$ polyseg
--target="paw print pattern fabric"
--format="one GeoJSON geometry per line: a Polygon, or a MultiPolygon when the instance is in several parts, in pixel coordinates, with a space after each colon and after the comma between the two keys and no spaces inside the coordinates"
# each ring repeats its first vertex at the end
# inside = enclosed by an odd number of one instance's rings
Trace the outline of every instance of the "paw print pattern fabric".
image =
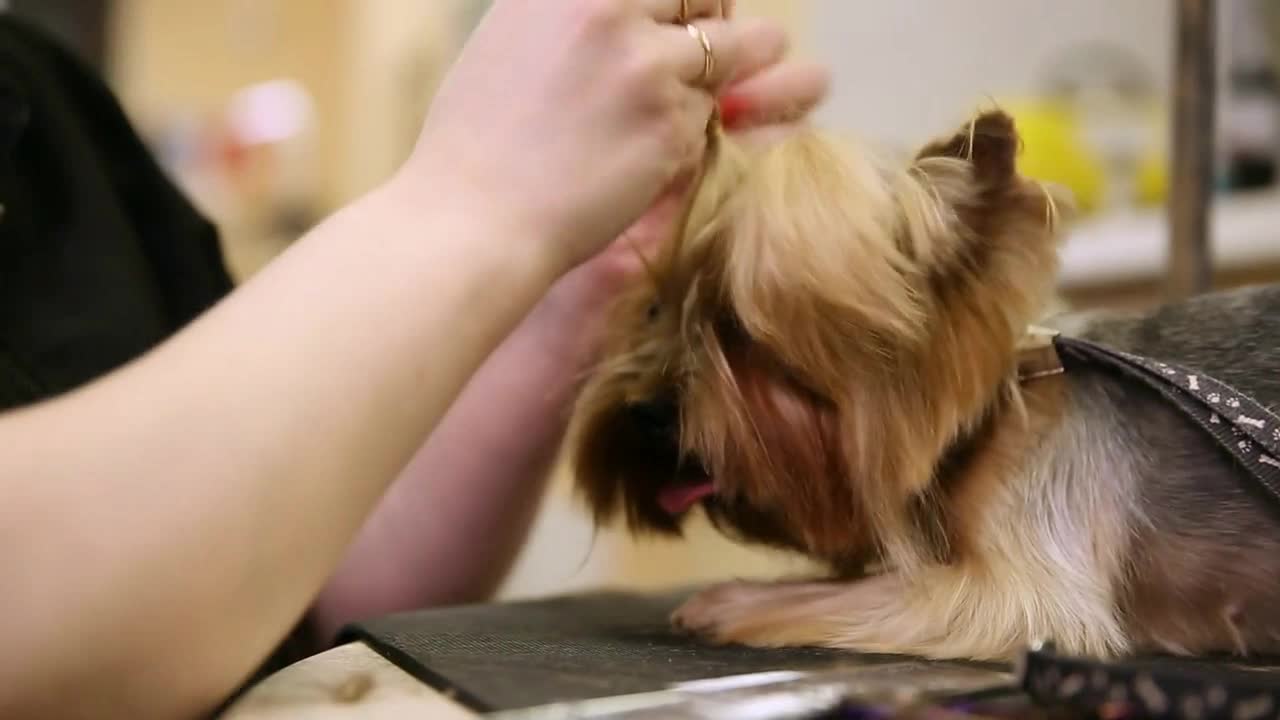
{"type": "Polygon", "coordinates": [[[1074,362],[1106,367],[1158,392],[1181,410],[1185,415],[1213,437],[1222,448],[1233,456],[1275,503],[1280,507],[1280,418],[1248,395],[1202,372],[1173,363],[1132,354],[1076,338],[1058,335],[1053,342],[1065,367],[1074,362]]]}

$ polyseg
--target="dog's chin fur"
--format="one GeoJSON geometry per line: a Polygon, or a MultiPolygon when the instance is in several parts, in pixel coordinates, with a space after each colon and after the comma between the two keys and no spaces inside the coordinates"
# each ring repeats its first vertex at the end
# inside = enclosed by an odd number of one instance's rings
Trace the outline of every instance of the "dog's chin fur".
{"type": "Polygon", "coordinates": [[[1185,652],[1275,647],[1280,626],[1241,628],[1231,598],[1215,596],[1213,608],[1163,597],[1138,558],[1134,537],[1151,538],[1141,443],[1119,430],[1114,392],[1088,377],[1052,377],[1021,384],[1016,379],[1017,345],[1027,325],[1039,319],[1054,285],[1061,198],[1015,171],[1019,139],[1011,117],[991,111],[899,164],[807,129],[769,148],[748,150],[720,139],[682,235],[649,262],[651,273],[617,301],[604,358],[582,392],[570,438],[577,483],[600,523],[622,514],[634,532],[678,533],[686,513],[659,502],[674,486],[714,486],[699,503],[718,527],[741,540],[794,550],[828,564],[833,577],[824,581],[722,585],[697,595],[676,614],[675,622],[714,641],[764,645],[817,645],[938,657],[1007,658],[1036,638],[1051,638],[1066,650],[1107,656],[1149,645],[1185,652]],[[1212,629],[1180,621],[1192,611],[1216,613],[1212,629]],[[1164,605],[1159,627],[1142,611],[1157,599],[1164,605]],[[863,577],[867,564],[880,564],[883,572],[863,577]]]}

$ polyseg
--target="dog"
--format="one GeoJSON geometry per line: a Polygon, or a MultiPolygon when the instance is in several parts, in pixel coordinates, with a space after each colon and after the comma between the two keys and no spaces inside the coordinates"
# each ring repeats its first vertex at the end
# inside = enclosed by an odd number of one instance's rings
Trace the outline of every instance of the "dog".
{"type": "Polygon", "coordinates": [[[1044,317],[1053,297],[1060,232],[1071,213],[1067,195],[1018,173],[1019,136],[1011,116],[988,111],[906,159],[895,159],[807,127],[766,148],[741,148],[720,137],[680,234],[647,262],[649,269],[612,307],[604,357],[585,381],[571,423],[569,455],[577,487],[600,525],[623,518],[631,532],[675,535],[698,506],[731,539],[802,553],[830,570],[823,578],[720,584],[698,592],[672,615],[675,626],[714,643],[767,647],[810,646],[945,659],[1009,661],[1035,641],[1050,640],[1063,652],[1106,658],[1133,653],[1273,653],[1280,648],[1280,517],[1244,477],[1238,462],[1154,390],[1085,363],[1064,372],[1029,326],[1154,357],[1176,357],[1225,382],[1249,385],[1280,402],[1280,287],[1229,290],[1141,313],[1098,313],[1044,317]]]}

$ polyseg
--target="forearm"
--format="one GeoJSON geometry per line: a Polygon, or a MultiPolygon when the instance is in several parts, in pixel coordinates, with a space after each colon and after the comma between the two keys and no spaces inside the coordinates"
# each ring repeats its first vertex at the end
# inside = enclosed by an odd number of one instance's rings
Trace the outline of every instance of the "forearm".
{"type": "MultiPolygon", "coordinates": [[[[410,213],[399,200],[380,193],[327,222],[219,306],[149,356],[81,392],[0,420],[0,446],[22,450],[0,454],[0,483],[5,483],[4,568],[24,584],[7,604],[5,637],[11,654],[24,660],[0,671],[0,699],[98,697],[110,702],[155,701],[155,688],[165,687],[178,706],[150,705],[149,711],[195,712],[235,686],[270,650],[313,598],[386,486],[447,409],[470,374],[543,291],[553,272],[535,269],[449,214],[410,213]],[[445,218],[443,225],[413,226],[424,217],[445,218]]],[[[536,243],[510,243],[510,250],[536,247],[536,243]]]]}
{"type": "Polygon", "coordinates": [[[579,271],[557,287],[489,358],[371,516],[338,571],[323,590],[312,612],[312,622],[322,641],[330,640],[341,625],[356,619],[415,608],[483,600],[497,589],[517,556],[535,516],[566,427],[577,384],[594,354],[595,331],[588,324],[600,321],[599,307],[610,295],[594,275],[579,271]]]}

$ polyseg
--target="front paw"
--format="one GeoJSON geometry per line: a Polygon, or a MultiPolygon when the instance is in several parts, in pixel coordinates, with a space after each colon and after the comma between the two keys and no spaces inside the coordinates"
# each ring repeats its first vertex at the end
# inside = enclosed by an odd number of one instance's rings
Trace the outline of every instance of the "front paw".
{"type": "Polygon", "coordinates": [[[671,621],[674,627],[714,644],[735,644],[762,647],[779,647],[811,644],[813,639],[803,636],[804,630],[812,628],[801,609],[806,594],[800,586],[778,583],[735,581],[716,585],[695,594],[672,614],[671,621]]]}
{"type": "Polygon", "coordinates": [[[725,582],[700,591],[688,599],[672,613],[670,621],[676,629],[715,641],[718,635],[717,629],[731,619],[735,604],[735,597],[742,594],[750,584],[745,582],[725,582]]]}

